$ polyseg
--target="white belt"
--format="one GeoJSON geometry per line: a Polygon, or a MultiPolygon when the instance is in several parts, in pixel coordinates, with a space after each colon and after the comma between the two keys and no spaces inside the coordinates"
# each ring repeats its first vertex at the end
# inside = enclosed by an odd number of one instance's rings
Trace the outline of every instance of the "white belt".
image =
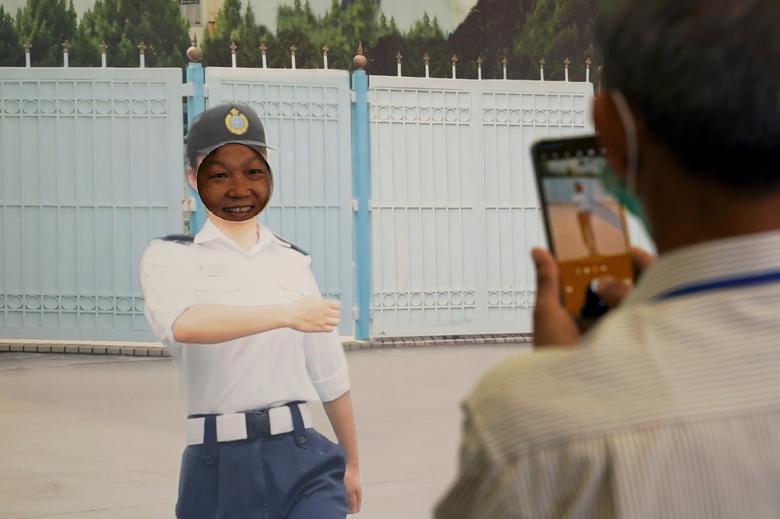
{"type": "MultiPolygon", "coordinates": [[[[246,413],[216,415],[216,424],[217,442],[227,442],[247,439],[246,413]]],[[[285,434],[294,430],[292,415],[289,406],[272,407],[268,411],[271,435],[285,434]]],[[[205,417],[187,418],[187,445],[198,445],[204,442],[205,417]]],[[[297,405],[300,411],[305,428],[313,428],[310,409],[306,403],[292,404],[297,405]]]]}

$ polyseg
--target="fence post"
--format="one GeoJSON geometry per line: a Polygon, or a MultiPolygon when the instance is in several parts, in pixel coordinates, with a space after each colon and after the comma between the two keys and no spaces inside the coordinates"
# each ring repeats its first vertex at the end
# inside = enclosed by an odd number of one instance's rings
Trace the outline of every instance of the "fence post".
{"type": "Polygon", "coordinates": [[[364,68],[367,63],[361,44],[353,61],[355,69],[352,74],[352,88],[355,94],[352,110],[352,148],[354,209],[354,248],[357,314],[355,336],[359,340],[368,340],[370,336],[370,308],[372,296],[372,263],[371,250],[372,244],[370,212],[369,206],[371,189],[369,119],[367,93],[368,89],[368,77],[364,68]]]}
{"type": "MultiPolygon", "coordinates": [[[[205,110],[204,79],[204,69],[202,65],[199,61],[202,56],[202,52],[193,41],[193,46],[188,49],[187,56],[190,61],[186,72],[187,82],[193,85],[193,96],[188,96],[187,103],[187,113],[188,131],[197,116],[205,110]]],[[[188,189],[195,202],[195,206],[194,210],[190,216],[189,225],[189,232],[192,237],[200,230],[205,222],[206,216],[204,207],[197,191],[191,188],[188,183],[188,189]]]]}

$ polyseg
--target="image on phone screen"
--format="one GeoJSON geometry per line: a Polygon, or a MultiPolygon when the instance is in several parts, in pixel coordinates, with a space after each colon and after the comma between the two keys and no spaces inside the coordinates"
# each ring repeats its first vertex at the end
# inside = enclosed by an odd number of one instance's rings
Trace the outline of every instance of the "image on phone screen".
{"type": "Polygon", "coordinates": [[[620,202],[603,187],[601,180],[604,168],[610,167],[599,146],[578,148],[572,145],[569,150],[564,146],[554,151],[546,152],[542,149],[536,149],[537,173],[545,220],[552,250],[558,261],[559,265],[564,306],[575,316],[581,316],[587,301],[588,288],[593,279],[603,276],[610,276],[617,279],[632,280],[633,272],[628,231],[624,210],[620,202]]]}

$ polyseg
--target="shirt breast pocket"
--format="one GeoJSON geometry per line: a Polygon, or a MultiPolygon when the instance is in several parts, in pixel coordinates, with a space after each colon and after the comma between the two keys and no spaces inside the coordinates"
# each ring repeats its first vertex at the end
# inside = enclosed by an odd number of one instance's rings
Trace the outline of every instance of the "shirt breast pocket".
{"type": "Polygon", "coordinates": [[[201,275],[195,280],[194,291],[199,304],[245,305],[249,304],[247,300],[247,293],[244,287],[236,280],[231,279],[226,276],[209,276],[201,275]]]}

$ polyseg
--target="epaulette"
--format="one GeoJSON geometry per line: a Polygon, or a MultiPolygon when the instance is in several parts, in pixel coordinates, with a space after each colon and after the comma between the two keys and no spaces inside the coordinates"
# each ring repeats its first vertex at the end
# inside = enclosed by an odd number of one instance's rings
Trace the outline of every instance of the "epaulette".
{"type": "Polygon", "coordinates": [[[194,238],[191,236],[179,234],[173,234],[160,238],[164,241],[170,241],[185,244],[189,244],[193,242],[194,238]]]}
{"type": "Polygon", "coordinates": [[[295,245],[290,242],[287,241],[278,236],[279,235],[274,234],[274,235],[277,239],[285,244],[291,248],[291,249],[296,251],[305,256],[309,256],[309,253],[301,249],[295,245]]]}

